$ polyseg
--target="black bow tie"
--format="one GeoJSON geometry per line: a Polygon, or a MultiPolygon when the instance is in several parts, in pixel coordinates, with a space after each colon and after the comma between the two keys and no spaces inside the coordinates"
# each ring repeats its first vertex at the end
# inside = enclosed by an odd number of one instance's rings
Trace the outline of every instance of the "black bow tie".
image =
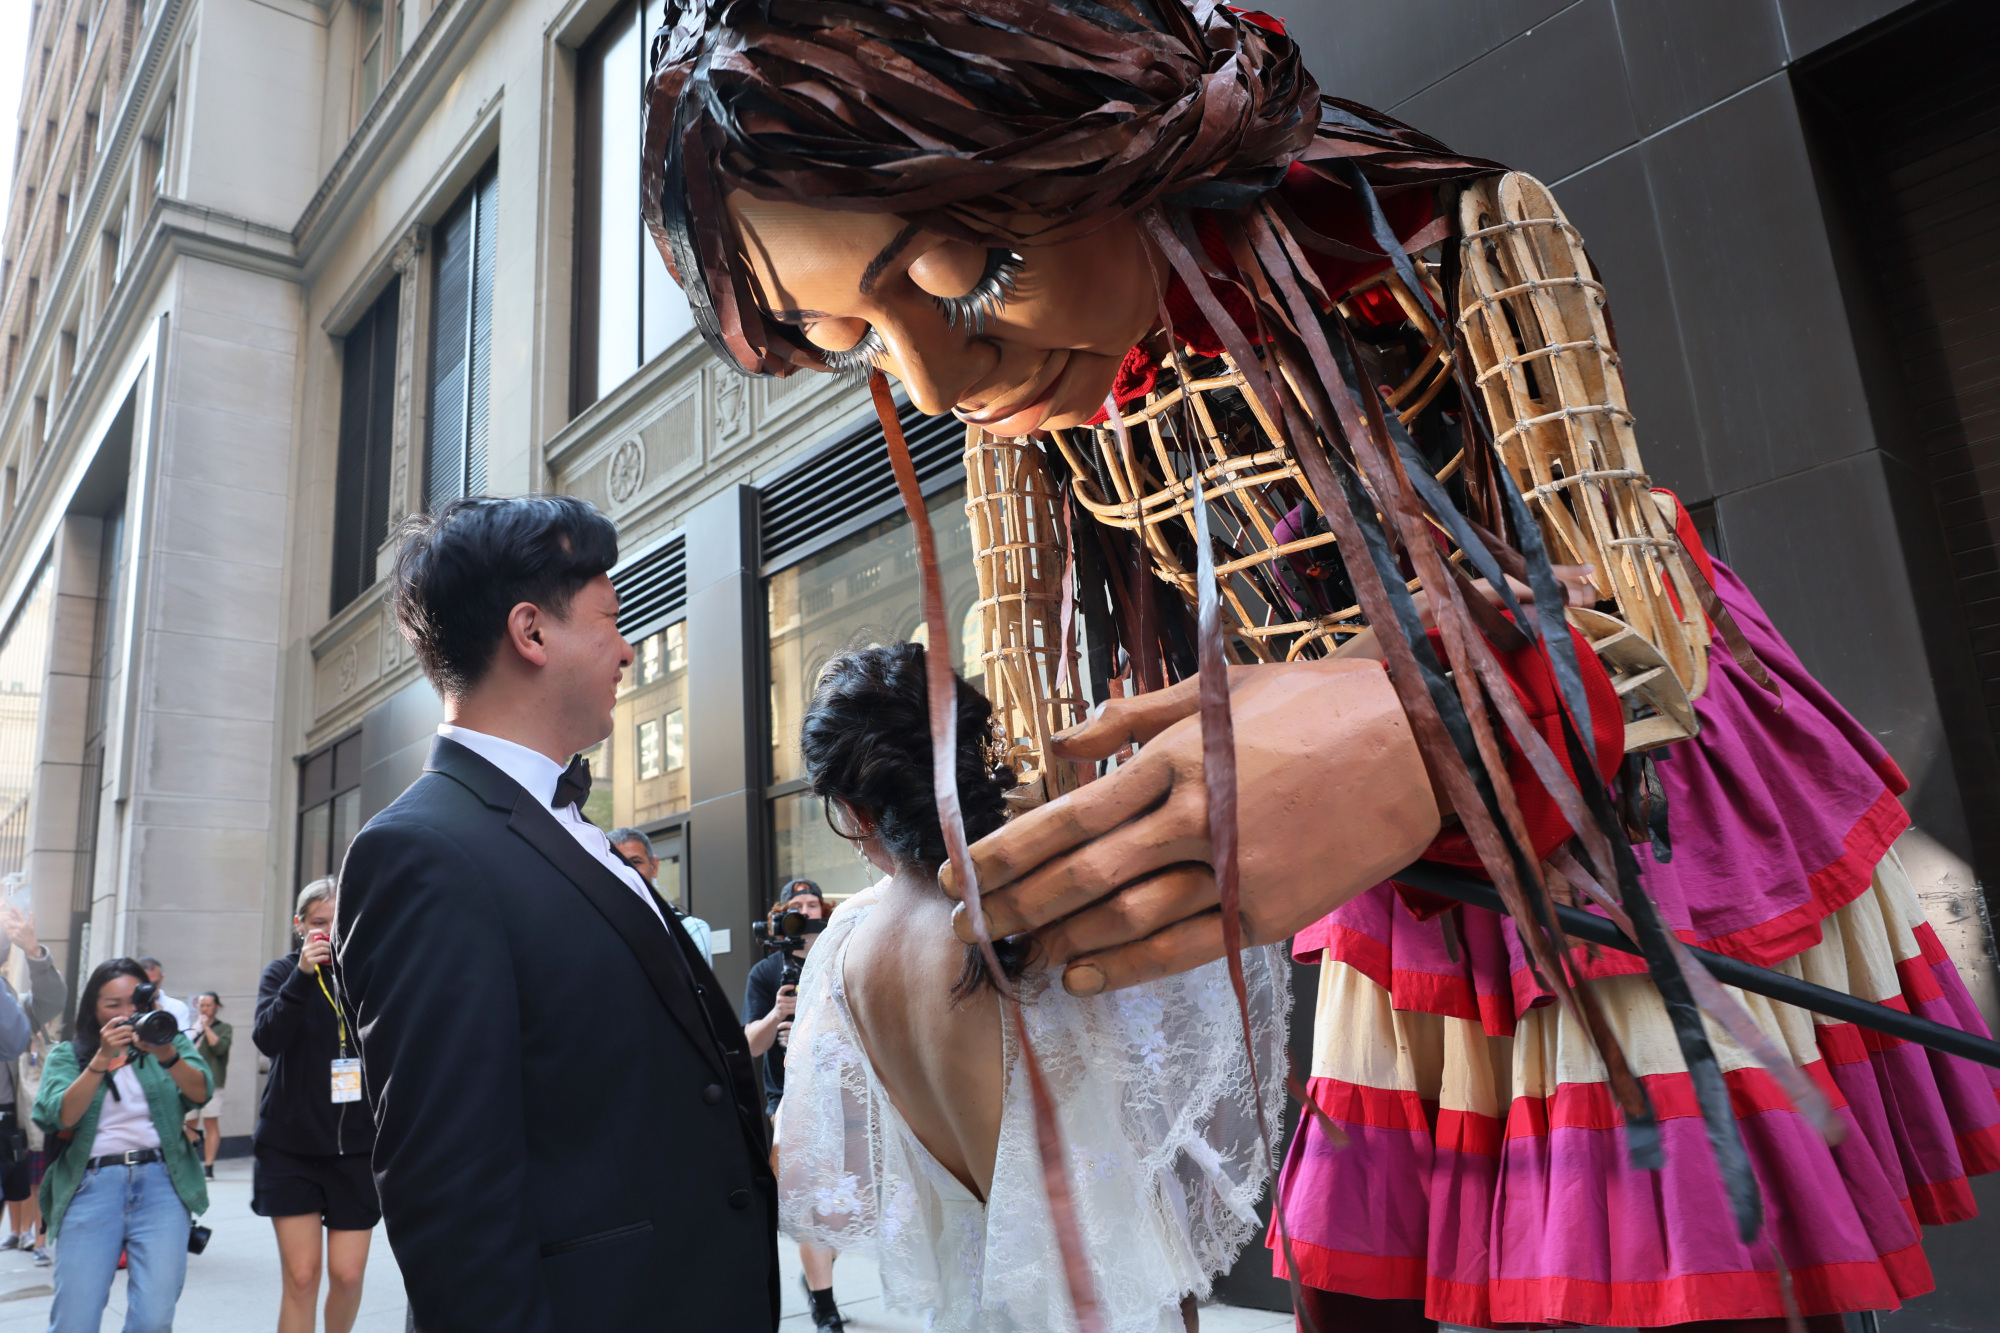
{"type": "Polygon", "coordinates": [[[576,805],[580,811],[590,795],[592,777],[588,760],[580,754],[575,756],[559,779],[550,802],[553,809],[560,810],[572,804],[576,805]]]}

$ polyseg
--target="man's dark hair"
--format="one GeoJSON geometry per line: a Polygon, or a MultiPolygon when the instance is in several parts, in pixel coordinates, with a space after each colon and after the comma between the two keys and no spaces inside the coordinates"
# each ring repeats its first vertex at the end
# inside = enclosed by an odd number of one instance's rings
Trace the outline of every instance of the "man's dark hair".
{"type": "Polygon", "coordinates": [[[617,563],[617,528],[588,502],[568,496],[537,495],[507,498],[471,497],[448,501],[430,514],[413,515],[401,525],[391,599],[399,625],[432,683],[446,698],[461,698],[481,680],[494,660],[512,607],[527,601],[558,618],[566,618],[577,591],[617,563]]]}

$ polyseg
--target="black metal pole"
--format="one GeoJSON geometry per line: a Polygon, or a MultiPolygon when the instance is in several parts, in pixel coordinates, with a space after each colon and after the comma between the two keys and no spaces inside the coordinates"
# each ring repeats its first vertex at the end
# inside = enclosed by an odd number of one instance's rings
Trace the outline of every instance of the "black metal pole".
{"type": "MultiPolygon", "coordinates": [[[[1718,980],[1747,991],[1992,1067],[2000,1067],[2000,1043],[1986,1038],[1711,951],[1689,946],[1689,950],[1718,980]]],[[[1418,889],[1504,915],[1505,910],[1496,888],[1462,871],[1419,861],[1397,873],[1394,879],[1418,889]]],[[[1576,908],[1557,904],[1556,911],[1563,930],[1571,936],[1636,956],[1641,951],[1610,920],[1576,908]]]]}

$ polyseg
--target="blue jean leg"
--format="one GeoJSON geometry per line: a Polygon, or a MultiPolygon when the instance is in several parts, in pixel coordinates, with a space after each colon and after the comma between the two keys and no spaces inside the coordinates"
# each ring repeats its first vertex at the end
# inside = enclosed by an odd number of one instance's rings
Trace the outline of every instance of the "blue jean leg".
{"type": "Polygon", "coordinates": [[[121,1250],[128,1255],[128,1288],[125,1333],[171,1333],[174,1310],[184,1283],[190,1218],[163,1165],[152,1163],[137,1167],[101,1167],[88,1173],[65,1214],[56,1249],[54,1292],[49,1333],[98,1333],[121,1250]]]}

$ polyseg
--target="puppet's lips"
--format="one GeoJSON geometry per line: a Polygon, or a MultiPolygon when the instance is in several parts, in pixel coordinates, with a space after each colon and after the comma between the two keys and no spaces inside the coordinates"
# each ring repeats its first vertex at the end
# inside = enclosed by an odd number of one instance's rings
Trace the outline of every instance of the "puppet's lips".
{"type": "Polygon", "coordinates": [[[987,408],[974,412],[955,409],[955,415],[968,424],[981,426],[1001,437],[1015,437],[1033,433],[1047,416],[1072,361],[1068,351],[1059,351],[1051,354],[1045,365],[1055,367],[1041,391],[1026,403],[987,408]]]}

